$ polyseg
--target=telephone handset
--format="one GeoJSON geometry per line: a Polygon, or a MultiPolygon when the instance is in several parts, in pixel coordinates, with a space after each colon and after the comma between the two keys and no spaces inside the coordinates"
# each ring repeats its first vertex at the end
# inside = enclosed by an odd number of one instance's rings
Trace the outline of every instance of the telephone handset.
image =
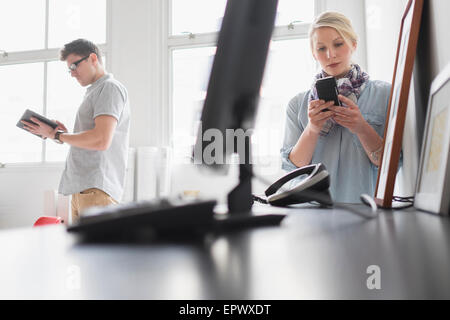
{"type": "Polygon", "coordinates": [[[329,206],[333,205],[333,201],[329,192],[330,180],[329,174],[324,165],[320,163],[306,166],[297,169],[287,174],[275,182],[264,192],[267,197],[266,202],[272,205],[282,207],[290,205],[314,201],[329,206]],[[302,180],[298,184],[286,191],[282,191],[281,187],[288,182],[305,174],[309,176],[302,180]]]}

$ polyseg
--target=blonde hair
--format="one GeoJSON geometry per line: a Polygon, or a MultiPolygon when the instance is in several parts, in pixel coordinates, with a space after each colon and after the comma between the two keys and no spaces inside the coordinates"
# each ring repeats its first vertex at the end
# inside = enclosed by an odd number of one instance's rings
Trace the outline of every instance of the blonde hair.
{"type": "Polygon", "coordinates": [[[352,26],[351,21],[347,17],[342,14],[337,12],[328,11],[322,13],[318,16],[315,19],[311,25],[309,32],[311,50],[314,50],[313,39],[314,32],[318,29],[324,27],[329,27],[334,28],[345,41],[350,42],[357,45],[358,37],[352,26]]]}

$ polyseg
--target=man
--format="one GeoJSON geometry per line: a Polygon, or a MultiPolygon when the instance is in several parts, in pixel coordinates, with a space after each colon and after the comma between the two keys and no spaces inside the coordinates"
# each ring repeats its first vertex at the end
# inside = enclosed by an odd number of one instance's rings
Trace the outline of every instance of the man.
{"type": "Polygon", "coordinates": [[[60,61],[66,61],[71,75],[84,87],[89,86],[77,113],[73,133],[69,133],[65,126],[57,120],[58,127],[54,129],[35,118],[30,119],[35,123],[24,122],[28,131],[54,140],[59,143],[66,143],[71,146],[59,187],[59,192],[65,195],[72,195],[71,207],[72,211],[72,223],[77,221],[82,210],[92,206],[103,206],[119,203],[123,193],[129,141],[130,112],[127,91],[124,86],[105,71],[99,49],[93,42],[83,39],[79,39],[65,45],[60,52],[60,61]]]}

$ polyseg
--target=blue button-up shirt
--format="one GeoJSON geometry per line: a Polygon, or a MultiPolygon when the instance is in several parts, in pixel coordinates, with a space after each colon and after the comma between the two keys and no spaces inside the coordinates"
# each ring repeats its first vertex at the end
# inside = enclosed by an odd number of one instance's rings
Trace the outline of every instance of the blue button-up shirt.
{"type": "MultiPolygon", "coordinates": [[[[336,124],[326,136],[319,136],[311,163],[324,163],[330,175],[330,190],[333,200],[337,202],[356,203],[360,202],[360,194],[364,193],[374,195],[377,180],[378,168],[371,163],[358,137],[346,128],[336,124]]],[[[391,85],[382,81],[369,81],[358,99],[357,104],[365,120],[373,127],[380,137],[384,136],[385,121],[389,100],[391,85]]],[[[291,171],[297,168],[288,158],[290,153],[308,124],[308,99],[310,91],[298,94],[290,101],[288,107],[283,146],[281,150],[282,168],[287,171],[291,171]]]]}

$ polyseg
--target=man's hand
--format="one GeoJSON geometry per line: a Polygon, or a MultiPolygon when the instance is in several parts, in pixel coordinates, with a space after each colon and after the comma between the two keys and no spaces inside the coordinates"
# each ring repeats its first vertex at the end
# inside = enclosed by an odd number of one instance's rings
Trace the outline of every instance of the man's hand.
{"type": "MultiPolygon", "coordinates": [[[[43,138],[48,138],[52,139],[54,138],[56,133],[59,129],[59,123],[57,122],[58,123],[58,127],[54,129],[48,125],[42,122],[36,118],[31,116],[30,120],[33,122],[24,121],[20,121],[24,124],[24,128],[30,132],[34,134],[40,135],[43,138]]],[[[65,128],[63,124],[62,126],[64,128],[65,128]]]]}
{"type": "Polygon", "coordinates": [[[58,125],[57,129],[60,131],[62,131],[66,133],[68,132],[68,130],[63,123],[62,123],[57,120],[51,120],[57,123],[58,125]]]}
{"type": "Polygon", "coordinates": [[[343,102],[347,107],[332,106],[328,108],[334,112],[333,119],[339,124],[344,127],[348,128],[353,134],[357,134],[364,130],[365,126],[368,124],[362,115],[358,106],[351,100],[346,97],[339,95],[339,100],[343,102]]]}

